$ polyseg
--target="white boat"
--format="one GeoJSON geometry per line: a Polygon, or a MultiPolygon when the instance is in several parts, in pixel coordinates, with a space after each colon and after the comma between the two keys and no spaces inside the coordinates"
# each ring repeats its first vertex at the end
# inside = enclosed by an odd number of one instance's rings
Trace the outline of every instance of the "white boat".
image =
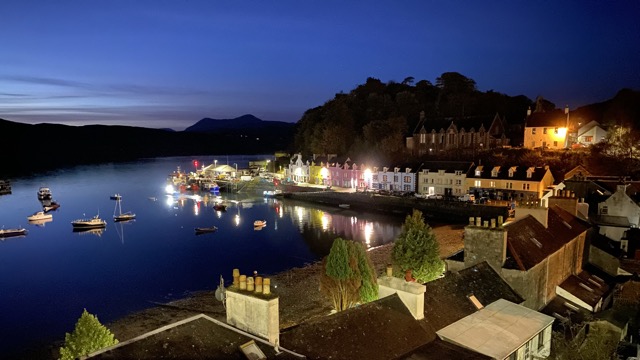
{"type": "Polygon", "coordinates": [[[88,219],[87,218],[81,219],[77,219],[71,222],[72,225],[74,229],[85,229],[102,228],[106,227],[106,221],[103,220],[99,218],[99,215],[97,215],[92,218],[88,219]]]}
{"type": "Polygon", "coordinates": [[[201,234],[214,232],[218,230],[219,229],[215,226],[210,226],[212,227],[196,227],[195,230],[196,235],[200,235],[201,234]]]}
{"type": "Polygon", "coordinates": [[[48,212],[58,209],[60,206],[57,202],[53,201],[52,201],[48,204],[50,205],[45,205],[44,204],[43,209],[45,213],[48,212]]]}
{"type": "Polygon", "coordinates": [[[262,227],[266,226],[266,220],[258,220],[254,221],[254,227],[262,227]]]}
{"type": "Polygon", "coordinates": [[[350,207],[350,205],[348,204],[339,204],[338,206],[341,208],[345,209],[349,209],[350,207]]]}
{"type": "Polygon", "coordinates": [[[40,187],[37,194],[39,200],[44,200],[51,199],[52,197],[52,193],[49,187],[40,187]]]}
{"type": "Polygon", "coordinates": [[[44,211],[39,211],[27,217],[27,220],[31,222],[32,221],[40,221],[45,220],[52,219],[52,214],[45,213],[44,211]]]}
{"type": "Polygon", "coordinates": [[[1,230],[0,228],[0,238],[14,237],[17,236],[23,236],[27,234],[27,230],[23,228],[19,228],[7,229],[2,228],[1,230]]]}
{"type": "Polygon", "coordinates": [[[119,194],[117,199],[116,197],[116,205],[114,209],[114,213],[113,217],[116,222],[132,220],[136,218],[136,215],[130,211],[125,212],[123,213],[121,209],[121,197],[119,194]]]}

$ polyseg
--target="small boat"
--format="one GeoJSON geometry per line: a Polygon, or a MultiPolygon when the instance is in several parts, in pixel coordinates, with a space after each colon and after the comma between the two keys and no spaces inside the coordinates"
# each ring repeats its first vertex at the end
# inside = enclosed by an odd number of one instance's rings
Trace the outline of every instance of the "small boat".
{"type": "Polygon", "coordinates": [[[52,219],[53,216],[50,214],[48,214],[43,211],[39,211],[27,217],[27,220],[31,222],[32,221],[39,221],[43,220],[52,219]]]}
{"type": "Polygon", "coordinates": [[[99,215],[97,215],[92,218],[88,219],[87,218],[81,219],[77,219],[71,222],[72,225],[74,229],[87,229],[102,228],[106,227],[106,221],[100,219],[99,215]]]}
{"type": "Polygon", "coordinates": [[[114,209],[114,213],[113,217],[115,222],[127,221],[132,220],[136,218],[136,216],[133,212],[129,211],[123,213],[121,209],[121,196],[117,194],[115,194],[119,197],[116,200],[116,205],[114,209]]]}
{"type": "Polygon", "coordinates": [[[214,232],[218,230],[219,229],[215,226],[210,226],[212,227],[196,227],[195,230],[196,235],[200,235],[201,234],[214,232]]]}
{"type": "Polygon", "coordinates": [[[44,204],[43,209],[45,213],[58,209],[60,206],[57,202],[51,201],[49,205],[45,205],[44,204]]]}
{"type": "Polygon", "coordinates": [[[110,199],[113,200],[121,200],[122,198],[122,196],[121,195],[116,193],[116,194],[110,196],[110,199]]]}
{"type": "Polygon", "coordinates": [[[341,208],[345,209],[349,209],[350,207],[350,205],[348,204],[339,204],[338,206],[341,208]]]}
{"type": "Polygon", "coordinates": [[[267,190],[263,191],[263,193],[264,196],[269,198],[272,197],[278,197],[283,196],[283,194],[282,190],[267,190]]]}
{"type": "Polygon", "coordinates": [[[37,194],[39,200],[44,200],[51,199],[52,197],[52,193],[49,187],[40,187],[37,194]]]}
{"type": "Polygon", "coordinates": [[[266,226],[266,220],[258,220],[254,221],[254,227],[262,227],[266,226]]]}
{"type": "Polygon", "coordinates": [[[0,178],[0,195],[12,194],[11,193],[11,184],[9,180],[1,180],[0,178]]]}
{"type": "Polygon", "coordinates": [[[6,229],[2,228],[1,230],[0,228],[0,238],[14,237],[17,236],[23,236],[27,234],[27,230],[24,228],[20,228],[6,229]]]}
{"type": "Polygon", "coordinates": [[[213,206],[214,210],[219,211],[226,211],[227,206],[222,204],[216,204],[213,206]]]}

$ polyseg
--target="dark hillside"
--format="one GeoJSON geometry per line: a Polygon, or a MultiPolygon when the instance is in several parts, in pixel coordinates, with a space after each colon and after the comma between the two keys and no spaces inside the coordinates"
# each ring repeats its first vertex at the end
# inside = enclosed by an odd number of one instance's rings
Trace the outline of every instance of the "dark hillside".
{"type": "Polygon", "coordinates": [[[244,133],[240,131],[211,133],[191,132],[176,132],[164,130],[137,127],[94,125],[80,127],[52,124],[39,124],[35,125],[18,123],[0,119],[0,132],[3,136],[3,140],[0,144],[0,152],[3,156],[3,163],[0,169],[0,178],[5,178],[61,168],[75,165],[126,161],[150,157],[220,154],[244,154],[267,153],[287,148],[292,139],[290,134],[276,132],[262,136],[255,135],[248,131],[244,133]]]}

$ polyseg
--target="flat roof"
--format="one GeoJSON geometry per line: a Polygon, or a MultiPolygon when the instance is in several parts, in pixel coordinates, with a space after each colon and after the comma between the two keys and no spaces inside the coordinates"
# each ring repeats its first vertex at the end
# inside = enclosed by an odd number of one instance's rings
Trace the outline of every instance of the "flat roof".
{"type": "Polygon", "coordinates": [[[499,299],[480,310],[438,331],[438,336],[443,339],[488,356],[499,359],[504,359],[545,328],[553,323],[554,318],[549,316],[503,299],[499,299]]]}

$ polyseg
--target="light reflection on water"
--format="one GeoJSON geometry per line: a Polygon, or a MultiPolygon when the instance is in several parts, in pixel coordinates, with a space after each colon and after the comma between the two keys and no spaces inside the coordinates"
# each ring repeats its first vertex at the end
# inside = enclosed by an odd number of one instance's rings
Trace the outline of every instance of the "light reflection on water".
{"type": "MultiPolygon", "coordinates": [[[[70,332],[85,307],[104,323],[150,306],[150,302],[164,302],[185,296],[193,291],[214,290],[221,274],[228,278],[233,268],[270,274],[317,261],[327,254],[335,237],[355,240],[372,247],[392,242],[399,232],[402,219],[356,212],[352,210],[320,206],[283,199],[264,199],[261,194],[221,193],[227,211],[215,211],[213,206],[221,199],[209,193],[166,195],[164,186],[167,175],[178,165],[187,170],[193,158],[161,158],[129,163],[79,167],[23,179],[12,179],[12,194],[0,196],[0,225],[9,228],[24,226],[30,231],[26,237],[0,240],[0,318],[3,322],[0,333],[0,358],[7,352],[28,348],[64,338],[64,332],[70,332]],[[43,224],[28,224],[25,217],[42,208],[36,197],[37,188],[44,185],[50,187],[61,207],[53,213],[53,220],[43,224]],[[108,223],[106,229],[73,233],[70,221],[99,213],[108,223]],[[136,220],[124,223],[113,223],[114,201],[108,197],[116,192],[123,195],[122,210],[136,212],[136,220]],[[195,236],[194,227],[218,226],[216,233],[195,236]],[[259,231],[254,231],[253,222],[266,219],[267,225],[259,231]]],[[[230,162],[245,166],[249,160],[229,157],[230,162]]],[[[199,163],[214,162],[210,158],[199,163]]]]}

